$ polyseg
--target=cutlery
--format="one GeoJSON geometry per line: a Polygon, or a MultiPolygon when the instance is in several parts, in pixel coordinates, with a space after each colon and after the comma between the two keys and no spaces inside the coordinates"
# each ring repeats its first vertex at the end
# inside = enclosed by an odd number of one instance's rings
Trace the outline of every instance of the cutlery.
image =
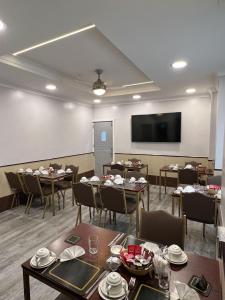
{"type": "Polygon", "coordinates": [[[108,248],[109,247],[119,239],[121,235],[124,235],[121,233],[119,234],[117,234],[115,238],[108,244],[108,248]]]}
{"type": "Polygon", "coordinates": [[[129,298],[128,298],[131,291],[135,286],[136,281],[136,277],[131,277],[129,282],[128,285],[128,290],[127,292],[125,288],[125,300],[129,300],[129,298]]]}
{"type": "Polygon", "coordinates": [[[104,277],[109,273],[109,271],[105,270],[97,279],[92,285],[86,292],[85,295],[87,296],[84,298],[88,299],[90,298],[98,287],[99,283],[102,279],[104,277]]]}

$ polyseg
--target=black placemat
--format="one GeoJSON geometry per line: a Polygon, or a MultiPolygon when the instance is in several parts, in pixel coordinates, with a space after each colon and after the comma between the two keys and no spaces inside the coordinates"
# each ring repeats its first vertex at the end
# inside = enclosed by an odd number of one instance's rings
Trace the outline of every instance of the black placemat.
{"type": "Polygon", "coordinates": [[[148,286],[144,284],[141,284],[139,288],[135,296],[134,295],[134,300],[168,300],[168,296],[167,298],[165,292],[162,291],[152,287],[148,286]]]}
{"type": "Polygon", "coordinates": [[[45,275],[47,277],[62,285],[63,285],[81,295],[84,294],[89,285],[97,278],[100,273],[100,268],[84,261],[79,259],[74,259],[69,261],[63,262],[58,262],[51,267],[46,270],[45,275]]]}

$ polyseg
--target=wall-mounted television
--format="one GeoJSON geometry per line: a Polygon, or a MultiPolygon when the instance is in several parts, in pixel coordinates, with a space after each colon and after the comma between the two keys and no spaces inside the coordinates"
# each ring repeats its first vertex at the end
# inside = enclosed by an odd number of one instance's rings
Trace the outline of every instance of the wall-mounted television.
{"type": "Polygon", "coordinates": [[[181,112],[176,112],[172,113],[168,113],[141,115],[131,115],[131,128],[132,142],[157,142],[155,143],[161,142],[166,143],[170,142],[173,143],[177,142],[181,142],[181,112]]]}

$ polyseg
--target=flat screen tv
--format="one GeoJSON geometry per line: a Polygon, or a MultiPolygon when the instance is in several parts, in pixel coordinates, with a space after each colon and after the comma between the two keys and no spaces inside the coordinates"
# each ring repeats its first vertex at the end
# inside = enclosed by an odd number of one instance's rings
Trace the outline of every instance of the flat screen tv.
{"type": "Polygon", "coordinates": [[[167,143],[169,142],[173,143],[177,142],[181,142],[181,112],[175,112],[173,113],[152,114],[144,115],[132,115],[131,120],[132,142],[160,142],[167,143]]]}

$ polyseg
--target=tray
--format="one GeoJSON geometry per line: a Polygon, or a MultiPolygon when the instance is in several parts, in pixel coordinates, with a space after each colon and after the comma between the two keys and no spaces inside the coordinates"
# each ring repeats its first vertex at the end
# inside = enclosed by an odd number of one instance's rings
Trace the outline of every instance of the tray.
{"type": "Polygon", "coordinates": [[[134,295],[134,300],[168,300],[168,297],[167,297],[165,292],[163,291],[152,287],[144,284],[141,284],[135,296],[134,295]]]}

